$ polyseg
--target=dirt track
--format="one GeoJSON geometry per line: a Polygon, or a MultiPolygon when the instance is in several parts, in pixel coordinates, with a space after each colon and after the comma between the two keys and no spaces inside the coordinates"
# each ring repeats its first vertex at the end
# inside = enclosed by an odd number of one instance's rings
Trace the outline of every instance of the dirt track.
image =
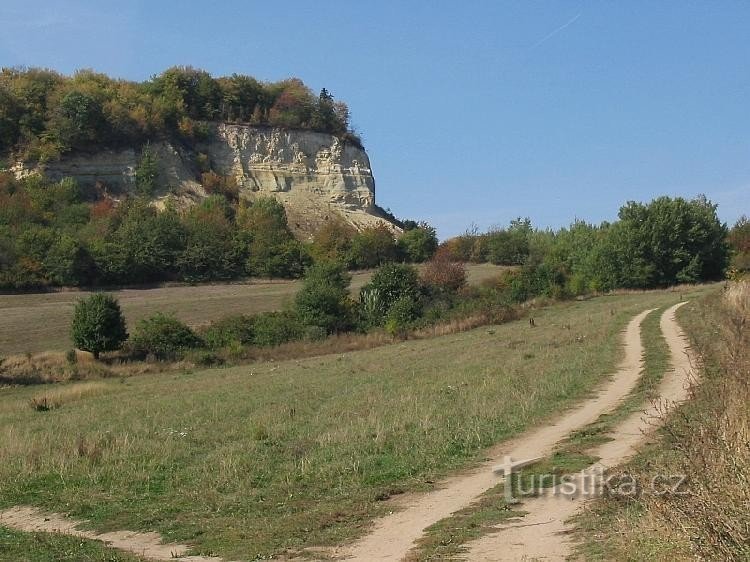
{"type": "MultiPolygon", "coordinates": [[[[596,494],[571,496],[561,493],[559,486],[555,493],[551,491],[539,497],[524,502],[520,508],[528,513],[516,521],[498,527],[498,532],[483,537],[470,545],[466,560],[486,562],[491,561],[538,560],[550,561],[564,560],[572,552],[567,533],[570,529],[566,521],[580,510],[586,501],[590,501],[596,494]]],[[[584,471],[576,477],[575,485],[578,491],[595,480],[604,470],[622,463],[635,453],[637,448],[647,438],[647,434],[657,426],[667,410],[687,398],[692,369],[687,343],[675,319],[675,310],[684,303],[680,303],[667,310],[661,317],[661,329],[670,349],[671,367],[665,375],[659,387],[659,397],[643,411],[636,412],[615,427],[611,434],[612,440],[596,448],[591,454],[600,458],[599,462],[584,471]]]]}
{"type": "Polygon", "coordinates": [[[394,561],[403,559],[426,528],[456,511],[469,505],[480,495],[500,482],[500,477],[493,472],[493,467],[501,464],[507,455],[515,459],[528,459],[546,455],[552,452],[554,446],[572,432],[593,422],[602,414],[613,409],[635,387],[642,369],[642,347],[640,333],[640,325],[650,309],[639,314],[630,321],[623,335],[625,356],[618,369],[601,388],[597,395],[561,416],[555,423],[526,433],[493,449],[489,454],[490,460],[471,472],[451,478],[441,484],[437,490],[417,497],[404,498],[395,509],[403,508],[376,522],[372,532],[351,546],[339,549],[335,555],[348,560],[367,561],[385,560],[394,561]]]}

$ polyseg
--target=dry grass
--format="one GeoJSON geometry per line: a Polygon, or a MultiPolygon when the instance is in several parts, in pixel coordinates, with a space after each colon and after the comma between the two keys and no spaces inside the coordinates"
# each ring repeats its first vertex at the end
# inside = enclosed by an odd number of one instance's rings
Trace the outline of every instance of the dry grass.
{"type": "MultiPolygon", "coordinates": [[[[195,329],[230,314],[251,314],[279,309],[293,298],[300,286],[299,281],[254,281],[246,283],[128,289],[111,291],[119,300],[130,327],[140,319],[158,312],[172,314],[195,329]]],[[[20,354],[29,352],[62,351],[73,347],[69,336],[71,319],[76,302],[89,292],[69,290],[37,294],[0,295],[0,354],[20,354]]],[[[505,268],[488,264],[469,264],[467,268],[467,280],[474,284],[497,275],[505,268]]],[[[353,273],[351,288],[355,294],[372,277],[371,271],[353,273]]]]}
{"type": "Polygon", "coordinates": [[[683,308],[678,314],[701,360],[702,377],[693,388],[692,400],[672,414],[667,420],[660,442],[645,451],[625,468],[634,473],[645,487],[655,475],[687,474],[689,495],[648,495],[628,501],[608,499],[599,502],[580,520],[581,538],[585,541],[579,553],[587,559],[619,560],[624,559],[652,560],[677,559],[750,560],[750,372],[750,281],[733,283],[723,294],[715,293],[683,308]]]}
{"type": "Polygon", "coordinates": [[[113,386],[104,384],[100,382],[87,382],[83,383],[76,383],[62,387],[57,386],[53,389],[42,392],[31,397],[30,402],[32,409],[39,411],[47,411],[59,408],[66,404],[75,402],[87,397],[99,396],[111,390],[113,386]]]}

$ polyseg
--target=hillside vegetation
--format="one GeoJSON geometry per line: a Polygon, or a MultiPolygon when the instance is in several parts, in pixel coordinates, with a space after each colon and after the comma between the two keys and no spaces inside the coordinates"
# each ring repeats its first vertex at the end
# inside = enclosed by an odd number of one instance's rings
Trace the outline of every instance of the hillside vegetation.
{"type": "Polygon", "coordinates": [[[0,72],[0,156],[39,161],[55,159],[68,152],[119,146],[139,146],[149,140],[166,138],[189,143],[206,138],[209,134],[208,121],[219,121],[315,130],[340,136],[359,145],[359,139],[349,130],[349,111],[345,103],[336,100],[324,88],[317,97],[300,79],[292,78],[274,83],[264,83],[244,74],[215,78],[206,72],[189,67],[174,67],[141,83],[116,79],[90,70],[82,70],[69,77],[50,70],[34,68],[26,69],[4,68],[0,72]]]}

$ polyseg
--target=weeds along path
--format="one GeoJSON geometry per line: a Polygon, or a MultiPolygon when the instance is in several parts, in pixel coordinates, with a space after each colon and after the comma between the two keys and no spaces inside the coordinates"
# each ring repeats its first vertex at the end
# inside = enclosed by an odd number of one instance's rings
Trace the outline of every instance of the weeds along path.
{"type": "Polygon", "coordinates": [[[555,491],[547,490],[539,497],[523,501],[520,508],[527,513],[524,517],[497,526],[497,532],[484,536],[468,545],[469,549],[466,559],[471,561],[552,560],[565,560],[572,552],[572,546],[568,539],[568,532],[572,529],[566,522],[588,502],[601,492],[592,486],[606,469],[620,464],[634,454],[638,446],[644,442],[648,432],[653,430],[663,419],[666,412],[676,404],[687,399],[692,370],[687,340],[676,322],[675,312],[684,302],[671,307],[663,313],[660,322],[661,330],[670,350],[670,366],[658,388],[659,397],[643,411],[635,412],[615,427],[609,436],[613,439],[592,450],[592,454],[601,460],[575,476],[574,484],[577,492],[572,494],[561,493],[560,487],[555,491]]]}
{"type": "Polygon", "coordinates": [[[81,528],[86,522],[69,518],[59,514],[47,513],[32,507],[21,506],[8,509],[0,512],[0,525],[24,532],[39,532],[58,533],[102,542],[107,546],[135,554],[147,560],[162,561],[171,561],[178,559],[183,562],[222,562],[220,558],[201,556],[186,556],[189,549],[188,545],[163,543],[162,538],[158,533],[147,533],[127,531],[117,531],[105,533],[99,533],[81,528]]]}
{"type": "MultiPolygon", "coordinates": [[[[651,309],[639,314],[630,321],[623,335],[625,356],[616,372],[612,374],[594,397],[565,413],[554,423],[525,433],[518,437],[497,446],[488,452],[489,460],[469,472],[446,480],[436,490],[423,495],[404,498],[394,505],[394,512],[376,522],[372,532],[351,546],[343,547],[334,552],[334,556],[356,561],[402,560],[426,528],[458,510],[467,506],[480,495],[500,482],[500,477],[492,469],[501,463],[507,455],[515,459],[527,459],[547,455],[553,450],[554,446],[572,432],[593,422],[602,414],[614,408],[637,384],[642,369],[643,353],[639,326],[651,309]]],[[[502,545],[505,539],[499,539],[502,545]]]]}

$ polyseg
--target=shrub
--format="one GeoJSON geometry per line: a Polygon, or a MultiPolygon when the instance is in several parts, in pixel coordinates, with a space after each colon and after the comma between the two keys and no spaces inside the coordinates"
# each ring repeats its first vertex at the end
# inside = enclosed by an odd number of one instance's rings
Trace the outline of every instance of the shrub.
{"type": "Polygon", "coordinates": [[[200,338],[186,325],[173,317],[159,313],[149,318],[142,320],[138,323],[131,341],[132,348],[135,353],[147,356],[152,356],[161,360],[173,360],[181,357],[185,351],[202,346],[200,338]]]}
{"type": "Polygon", "coordinates": [[[360,291],[360,300],[357,307],[357,326],[360,331],[365,332],[381,324],[383,317],[387,311],[387,307],[378,290],[372,287],[366,286],[360,291]]]}
{"type": "Polygon", "coordinates": [[[403,296],[395,301],[389,308],[386,317],[385,327],[387,332],[392,335],[397,336],[404,337],[415,320],[420,316],[422,310],[421,301],[413,299],[408,296],[403,296]]]}
{"type": "MultiPolygon", "coordinates": [[[[372,308],[371,312],[380,313],[380,317],[371,318],[373,325],[380,324],[384,319],[382,315],[387,315],[390,308],[398,301],[412,301],[415,310],[421,309],[422,299],[417,271],[415,267],[407,264],[386,264],[377,270],[369,284],[362,288],[361,294],[361,302],[370,291],[374,291],[381,304],[372,308]]],[[[401,306],[405,306],[402,302],[401,306]]]]}
{"type": "Polygon", "coordinates": [[[424,287],[434,296],[441,296],[454,294],[460,289],[466,285],[466,273],[464,265],[446,258],[445,256],[441,256],[434,258],[425,264],[420,274],[420,279],[424,287]]]}
{"type": "Polygon", "coordinates": [[[98,359],[100,352],[112,351],[120,348],[128,336],[125,321],[118,302],[112,295],[102,293],[98,293],[79,301],[76,306],[72,323],[72,338],[75,345],[78,349],[91,352],[98,359]]]}
{"type": "Polygon", "coordinates": [[[304,281],[303,286],[296,296],[295,301],[295,307],[299,321],[308,326],[316,326],[324,329],[327,333],[331,333],[348,329],[351,325],[351,304],[348,288],[351,278],[340,263],[332,262],[321,262],[308,268],[304,281]]]}
{"type": "Polygon", "coordinates": [[[301,340],[305,334],[305,328],[294,313],[288,312],[268,312],[254,316],[254,329],[253,344],[262,347],[269,347],[276,346],[291,341],[301,340]]]}
{"type": "Polygon", "coordinates": [[[216,349],[229,346],[236,343],[243,345],[249,344],[253,342],[254,330],[254,318],[243,315],[235,315],[223,318],[211,324],[202,334],[202,338],[206,346],[212,349],[216,349]]]}

